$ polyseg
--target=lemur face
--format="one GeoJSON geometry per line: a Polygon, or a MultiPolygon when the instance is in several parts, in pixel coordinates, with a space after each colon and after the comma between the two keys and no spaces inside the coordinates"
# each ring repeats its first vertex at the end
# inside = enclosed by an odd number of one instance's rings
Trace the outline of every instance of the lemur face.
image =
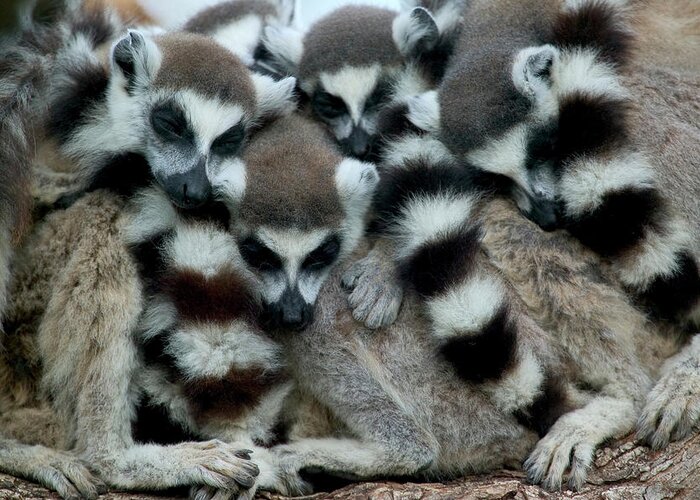
{"type": "Polygon", "coordinates": [[[360,159],[367,159],[371,156],[372,143],[375,139],[376,122],[379,110],[390,98],[394,76],[391,72],[383,71],[379,64],[364,68],[346,67],[332,74],[326,73],[321,74],[317,85],[311,96],[311,105],[314,115],[321,121],[326,124],[340,145],[344,153],[360,159]]]}
{"type": "Polygon", "coordinates": [[[253,74],[230,52],[206,37],[191,34],[175,33],[149,38],[133,30],[115,45],[112,55],[113,75],[110,88],[113,98],[110,104],[117,119],[134,128],[127,133],[135,134],[155,180],[161,185],[175,204],[183,208],[193,208],[208,202],[212,193],[212,181],[226,164],[240,155],[249,129],[256,119],[267,114],[285,113],[294,107],[293,100],[294,79],[286,79],[279,82],[253,74]]]}
{"type": "Polygon", "coordinates": [[[523,214],[545,230],[553,230],[562,226],[561,207],[562,176],[567,172],[567,164],[578,154],[606,140],[600,136],[618,124],[608,112],[606,102],[622,102],[626,96],[614,76],[613,68],[598,59],[594,51],[576,50],[561,51],[549,44],[520,50],[508,67],[509,71],[503,82],[488,86],[491,93],[485,91],[474,93],[470,98],[460,99],[467,90],[465,82],[473,79],[476,68],[463,68],[451,74],[440,91],[440,123],[442,139],[450,150],[475,167],[505,180],[511,195],[523,214]]]}
{"type": "Polygon", "coordinates": [[[344,243],[340,234],[333,228],[324,228],[311,231],[292,230],[281,230],[265,226],[240,231],[238,242],[239,250],[244,260],[259,279],[264,307],[264,321],[269,326],[293,329],[303,329],[313,319],[314,305],[320,289],[330,270],[338,260],[344,243]]]}
{"type": "Polygon", "coordinates": [[[378,177],[375,166],[341,156],[322,127],[297,115],[281,119],[265,128],[252,138],[244,153],[237,172],[227,168],[228,174],[219,179],[217,190],[236,215],[232,228],[243,262],[259,284],[259,292],[264,308],[265,323],[268,327],[297,330],[306,326],[313,318],[314,306],[320,289],[333,267],[354,249],[364,229],[364,221],[378,177]]]}
{"type": "Polygon", "coordinates": [[[363,160],[373,158],[372,148],[377,138],[377,116],[382,107],[403,92],[420,92],[427,81],[421,78],[421,72],[411,65],[415,57],[434,48],[438,38],[438,27],[430,13],[422,7],[400,13],[384,9],[366,6],[348,6],[335,10],[312,26],[306,34],[287,28],[267,27],[262,43],[270,59],[267,63],[281,72],[294,75],[298,78],[300,90],[309,98],[311,114],[328,128],[345,154],[363,160]]]}

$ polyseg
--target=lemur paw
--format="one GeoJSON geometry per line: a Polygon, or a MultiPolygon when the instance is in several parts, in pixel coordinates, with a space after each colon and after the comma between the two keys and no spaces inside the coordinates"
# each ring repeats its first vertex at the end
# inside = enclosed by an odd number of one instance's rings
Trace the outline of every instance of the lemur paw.
{"type": "Polygon", "coordinates": [[[240,450],[219,440],[210,440],[212,441],[184,443],[176,446],[182,450],[187,461],[186,474],[188,475],[187,482],[211,487],[216,489],[237,492],[251,488],[254,484],[259,472],[258,466],[250,460],[248,450],[240,450]]]}
{"type": "Polygon", "coordinates": [[[527,473],[529,481],[551,491],[557,491],[561,489],[565,473],[569,469],[568,487],[573,490],[580,490],[584,484],[593,461],[595,446],[569,425],[557,425],[565,423],[560,420],[545,437],[540,440],[533,451],[524,463],[524,467],[527,473]]]}
{"type": "Polygon", "coordinates": [[[28,464],[27,475],[42,485],[57,492],[62,498],[69,499],[85,498],[90,500],[96,499],[99,495],[108,492],[105,484],[91,473],[83,463],[73,455],[41,446],[35,446],[33,454],[28,464]]]}
{"type": "Polygon", "coordinates": [[[663,375],[649,394],[644,408],[639,419],[637,427],[637,437],[646,442],[654,449],[661,449],[668,445],[671,440],[678,440],[688,436],[700,422],[700,367],[694,359],[686,359],[668,372],[663,375]]]}
{"type": "Polygon", "coordinates": [[[231,490],[223,490],[205,486],[206,487],[192,488],[190,491],[190,500],[252,500],[255,496],[256,489],[252,488],[248,490],[237,491],[231,490]]]}
{"type": "Polygon", "coordinates": [[[351,291],[348,302],[353,310],[353,317],[358,321],[362,322],[369,328],[374,329],[390,325],[396,320],[403,298],[403,288],[400,283],[395,264],[379,252],[372,249],[367,256],[354,263],[342,276],[342,283],[345,288],[351,291]]]}
{"type": "MultiPolygon", "coordinates": [[[[271,450],[276,457],[276,462],[278,468],[276,486],[272,489],[286,496],[302,496],[311,494],[313,490],[312,486],[300,476],[300,471],[304,465],[297,451],[294,447],[286,445],[278,445],[271,450]]],[[[270,488],[263,488],[267,490],[270,488]]]]}

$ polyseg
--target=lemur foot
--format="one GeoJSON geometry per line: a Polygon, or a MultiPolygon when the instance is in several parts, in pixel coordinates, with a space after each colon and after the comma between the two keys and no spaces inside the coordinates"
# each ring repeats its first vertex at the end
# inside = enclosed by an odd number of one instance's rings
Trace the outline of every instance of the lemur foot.
{"type": "Polygon", "coordinates": [[[390,325],[396,320],[403,298],[403,288],[400,283],[395,264],[380,251],[373,249],[363,258],[354,263],[342,276],[342,283],[345,288],[351,291],[348,302],[353,310],[353,317],[358,321],[362,322],[369,328],[374,329],[390,325]]]}
{"type": "Polygon", "coordinates": [[[637,437],[648,444],[654,449],[661,449],[668,445],[671,440],[678,440],[688,436],[700,422],[700,363],[693,357],[680,361],[662,376],[647,397],[646,404],[639,419],[637,426],[637,437]]]}
{"type": "Polygon", "coordinates": [[[218,489],[206,486],[199,488],[192,488],[190,492],[190,500],[252,500],[255,495],[255,489],[239,491],[218,489]]]}
{"type": "Polygon", "coordinates": [[[580,490],[585,482],[593,460],[596,444],[586,437],[586,433],[580,431],[580,426],[573,422],[567,421],[566,414],[555,424],[545,437],[540,440],[524,464],[530,482],[537,484],[550,491],[557,491],[561,489],[565,472],[569,469],[568,487],[573,490],[580,490]]]}
{"type": "Polygon", "coordinates": [[[193,484],[199,484],[223,490],[238,491],[252,488],[259,473],[259,467],[247,458],[247,454],[230,445],[218,440],[212,440],[199,443],[184,443],[176,446],[183,452],[183,458],[187,461],[184,470],[188,477],[186,482],[193,484]]]}
{"type": "Polygon", "coordinates": [[[191,488],[190,497],[194,500],[252,500],[258,490],[262,490],[280,494],[286,496],[301,496],[311,493],[311,486],[305,482],[294,468],[282,463],[275,458],[266,450],[256,450],[252,458],[258,467],[260,472],[254,484],[250,488],[233,490],[229,489],[218,489],[207,486],[191,488]]]}
{"type": "Polygon", "coordinates": [[[55,491],[64,499],[72,499],[85,498],[91,500],[96,499],[99,495],[108,492],[105,484],[91,473],[82,462],[71,454],[39,446],[34,446],[27,449],[32,454],[26,457],[26,464],[22,467],[25,476],[34,480],[43,486],[55,491]]]}

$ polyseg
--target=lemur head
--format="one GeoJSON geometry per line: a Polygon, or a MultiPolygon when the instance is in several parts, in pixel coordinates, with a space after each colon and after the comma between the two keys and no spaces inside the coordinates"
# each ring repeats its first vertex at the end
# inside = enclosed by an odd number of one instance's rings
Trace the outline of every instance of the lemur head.
{"type": "Polygon", "coordinates": [[[433,17],[425,8],[419,7],[399,14],[393,11],[374,7],[350,5],[337,9],[313,25],[305,35],[290,28],[267,27],[263,42],[272,62],[281,72],[297,76],[301,90],[309,98],[311,111],[316,118],[327,126],[341,146],[344,153],[365,160],[370,156],[378,111],[394,94],[408,62],[418,55],[435,47],[439,37],[438,27],[433,17]]]}
{"type": "Polygon", "coordinates": [[[236,169],[231,169],[219,179],[221,197],[236,215],[232,227],[243,260],[260,284],[260,293],[265,312],[264,316],[269,326],[296,329],[303,328],[312,318],[319,289],[333,267],[354,249],[363,233],[365,220],[378,179],[374,165],[343,157],[325,130],[319,125],[303,117],[293,115],[280,119],[264,128],[252,138],[236,169]]]}
{"type": "MultiPolygon", "coordinates": [[[[501,187],[505,186],[524,215],[546,230],[556,229],[563,224],[560,211],[561,176],[569,162],[578,155],[596,154],[619,144],[626,105],[626,95],[618,80],[616,55],[608,48],[621,43],[625,35],[623,28],[617,26],[612,8],[604,2],[582,0],[575,5],[582,10],[553,11],[556,15],[542,13],[540,25],[526,36],[516,34],[478,46],[474,43],[450,68],[438,93],[440,138],[451,152],[475,167],[493,175],[501,187]],[[538,39],[548,40],[552,43],[527,44],[538,39]],[[596,20],[597,24],[585,23],[580,20],[596,20]]],[[[544,9],[544,3],[537,4],[544,9]]]]}
{"type": "Polygon", "coordinates": [[[136,31],[131,31],[114,45],[111,54],[111,77],[108,89],[108,104],[116,140],[128,143],[145,157],[156,180],[165,190],[176,205],[186,208],[198,206],[207,201],[211,193],[211,181],[225,165],[240,154],[250,128],[262,117],[290,111],[294,108],[293,100],[294,78],[277,82],[268,77],[252,74],[235,55],[209,38],[195,34],[173,33],[150,37],[136,31]]]}
{"type": "Polygon", "coordinates": [[[287,26],[292,22],[294,15],[294,0],[227,0],[204,9],[199,12],[183,25],[182,30],[188,32],[206,35],[211,37],[234,53],[245,63],[249,66],[255,65],[255,52],[260,42],[264,26],[271,25],[287,26]]]}

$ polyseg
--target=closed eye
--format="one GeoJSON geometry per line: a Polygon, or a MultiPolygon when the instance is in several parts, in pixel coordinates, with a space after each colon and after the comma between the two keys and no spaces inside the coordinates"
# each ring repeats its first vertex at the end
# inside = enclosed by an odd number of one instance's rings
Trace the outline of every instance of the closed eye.
{"type": "Polygon", "coordinates": [[[178,108],[171,104],[167,103],[155,107],[151,113],[151,124],[154,130],[161,138],[171,141],[176,141],[186,139],[189,135],[188,124],[183,112],[178,108]]]}
{"type": "Polygon", "coordinates": [[[252,267],[260,271],[273,271],[282,269],[282,263],[279,257],[270,249],[252,237],[249,237],[238,243],[240,253],[244,260],[252,267]]]}
{"type": "Polygon", "coordinates": [[[388,99],[390,95],[391,91],[391,87],[389,83],[384,81],[380,81],[375,88],[373,92],[366,101],[365,106],[365,110],[373,110],[379,107],[385,103],[388,99]]]}
{"type": "Polygon", "coordinates": [[[315,112],[321,117],[327,119],[334,119],[348,113],[347,107],[342,99],[327,92],[319,89],[314,94],[312,98],[312,106],[315,112]]]}
{"type": "Polygon", "coordinates": [[[242,123],[238,123],[229,129],[214,140],[211,146],[212,153],[222,156],[231,156],[237,154],[240,150],[245,138],[245,129],[242,123]]]}
{"type": "Polygon", "coordinates": [[[318,271],[327,267],[334,263],[338,256],[340,251],[340,240],[337,235],[333,235],[328,238],[318,247],[310,253],[302,263],[302,269],[309,270],[314,270],[318,271]]]}

